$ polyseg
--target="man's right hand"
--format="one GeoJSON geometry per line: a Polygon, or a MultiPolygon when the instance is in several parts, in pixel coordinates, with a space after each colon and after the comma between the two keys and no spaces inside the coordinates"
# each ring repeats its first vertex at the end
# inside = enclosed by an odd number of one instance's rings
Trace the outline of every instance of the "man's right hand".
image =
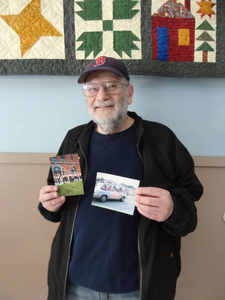
{"type": "Polygon", "coordinates": [[[43,207],[49,211],[54,212],[58,211],[65,201],[65,196],[62,196],[58,197],[58,192],[57,194],[58,188],[58,187],[54,185],[47,185],[49,186],[44,186],[39,192],[39,201],[41,202],[43,207]]]}

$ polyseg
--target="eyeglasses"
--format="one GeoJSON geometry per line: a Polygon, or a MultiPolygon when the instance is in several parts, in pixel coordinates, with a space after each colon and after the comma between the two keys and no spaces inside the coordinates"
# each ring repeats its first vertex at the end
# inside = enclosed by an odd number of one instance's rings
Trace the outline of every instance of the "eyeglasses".
{"type": "Polygon", "coordinates": [[[99,93],[100,87],[101,84],[104,88],[105,92],[111,95],[114,95],[120,93],[122,90],[122,85],[129,86],[129,84],[123,84],[118,81],[112,81],[110,82],[104,82],[100,84],[96,83],[89,83],[85,84],[83,88],[82,87],[83,92],[86,97],[93,97],[95,96],[99,93]]]}

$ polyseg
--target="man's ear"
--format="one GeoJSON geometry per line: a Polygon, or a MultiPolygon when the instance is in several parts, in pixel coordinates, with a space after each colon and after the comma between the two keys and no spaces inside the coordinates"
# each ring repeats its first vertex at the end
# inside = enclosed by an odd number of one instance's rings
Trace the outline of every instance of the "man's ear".
{"type": "Polygon", "coordinates": [[[134,94],[134,90],[133,85],[129,85],[128,88],[129,89],[128,94],[128,104],[129,106],[132,102],[133,94],[134,94]]]}

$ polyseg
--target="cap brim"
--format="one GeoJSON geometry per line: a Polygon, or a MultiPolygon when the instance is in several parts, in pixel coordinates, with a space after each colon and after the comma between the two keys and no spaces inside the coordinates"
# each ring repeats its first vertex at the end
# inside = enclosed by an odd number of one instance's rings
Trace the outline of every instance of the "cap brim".
{"type": "Polygon", "coordinates": [[[95,70],[91,70],[84,73],[78,78],[78,82],[79,84],[87,82],[86,81],[86,79],[89,74],[93,72],[100,71],[107,71],[111,72],[120,77],[125,78],[125,75],[120,72],[116,69],[108,67],[103,67],[99,68],[95,70]]]}

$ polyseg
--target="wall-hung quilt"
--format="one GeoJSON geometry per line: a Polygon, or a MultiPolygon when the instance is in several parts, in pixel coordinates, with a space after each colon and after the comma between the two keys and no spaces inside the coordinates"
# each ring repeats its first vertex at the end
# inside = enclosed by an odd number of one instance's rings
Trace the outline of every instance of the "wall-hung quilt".
{"type": "Polygon", "coordinates": [[[38,75],[80,75],[87,62],[100,56],[111,56],[123,60],[131,74],[137,74],[167,76],[198,77],[225,77],[225,0],[100,0],[0,0],[0,75],[9,75],[31,74],[38,75]]]}

